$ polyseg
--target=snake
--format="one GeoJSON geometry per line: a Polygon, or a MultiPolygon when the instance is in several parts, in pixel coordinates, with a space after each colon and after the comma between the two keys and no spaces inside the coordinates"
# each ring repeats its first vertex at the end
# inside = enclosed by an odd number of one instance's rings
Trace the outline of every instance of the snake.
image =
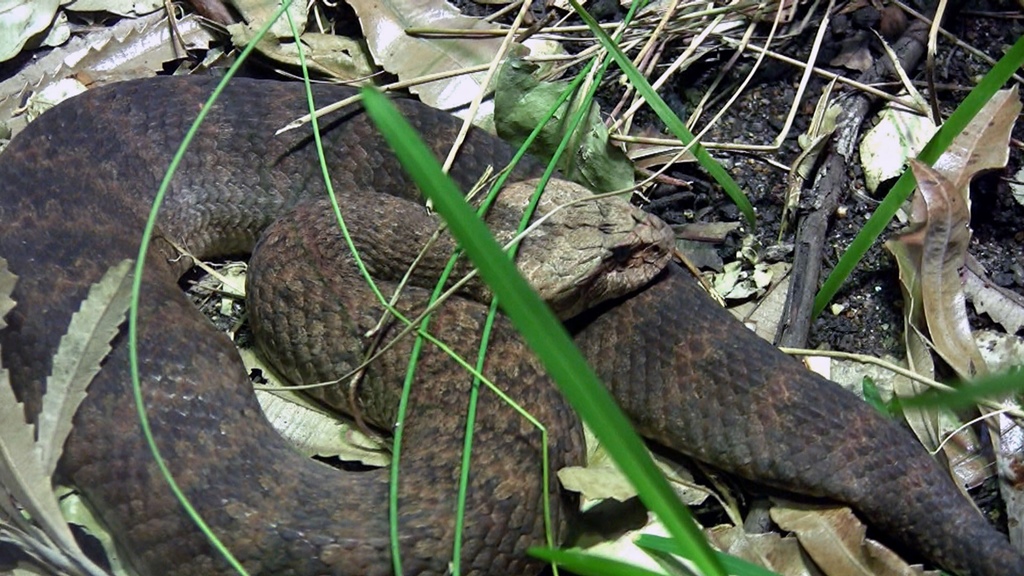
{"type": "MultiPolygon", "coordinates": [[[[142,395],[157,444],[183,493],[235,558],[252,574],[392,574],[394,570],[388,509],[389,479],[383,470],[341,470],[299,455],[265,420],[231,338],[213,328],[183,294],[178,282],[188,264],[174,246],[185,247],[198,258],[252,253],[250,288],[270,303],[249,305],[254,324],[265,325],[261,348],[284,355],[274,365],[297,381],[308,382],[350,367],[368,353],[368,331],[375,328],[386,339],[399,331],[398,321],[378,325],[383,307],[348,285],[354,269],[349,250],[335,242],[338,224],[324,214],[324,186],[312,136],[299,130],[275,132],[308,110],[301,84],[237,78],[227,85],[187,150],[163,204],[141,282],[138,346],[142,395]],[[351,350],[327,353],[335,342],[351,350]]],[[[712,301],[686,270],[643,248],[635,258],[658,262],[650,278],[580,310],[567,310],[565,324],[579,349],[641,434],[651,441],[773,490],[850,505],[879,535],[913,555],[959,575],[1024,575],[1023,558],[958,490],[953,481],[903,427],[759,338],[712,301]]],[[[184,133],[217,82],[210,77],[168,77],[123,82],[96,88],[55,107],[34,121],[0,154],[0,255],[18,278],[0,338],[0,356],[30,423],[37,418],[51,361],[71,317],[96,281],[115,263],[135,257],[155,192],[184,133]]],[[[580,462],[584,451],[580,422],[506,318],[496,318],[482,372],[546,427],[548,439],[487,389],[479,394],[459,561],[465,574],[535,574],[543,566],[525,550],[545,543],[544,501],[550,502],[554,534],[559,539],[573,516],[573,500],[539,470],[544,450],[553,469],[580,462]]],[[[141,574],[227,574],[231,569],[169,491],[142,436],[131,391],[126,328],[122,326],[77,412],[58,465],[57,480],[75,486],[110,531],[123,557],[141,574]]],[[[457,525],[455,513],[470,377],[435,345],[423,347],[405,420],[396,421],[396,405],[413,340],[404,337],[367,367],[356,389],[358,409],[372,427],[404,430],[397,490],[397,549],[404,574],[447,574],[457,525]]],[[[413,213],[429,219],[418,193],[365,113],[357,105],[323,118],[324,150],[336,189],[419,202],[413,213]]],[[[429,330],[463,357],[474,358],[487,305],[460,296],[436,310],[429,330]]],[[[466,192],[492,168],[505,166],[514,150],[482,131],[471,130],[449,175],[466,192]]],[[[355,196],[347,218],[383,235],[361,247],[379,247],[386,263],[388,231],[405,228],[423,236],[438,227],[355,196]]],[[[408,99],[394,103],[441,159],[461,128],[461,121],[408,99]]],[[[421,312],[429,287],[402,287],[403,312],[421,312]]],[[[353,95],[348,87],[314,86],[313,99],[326,103],[353,95]]],[[[518,181],[536,177],[537,165],[526,162],[512,174],[518,181]]],[[[633,251],[612,249],[608,260],[631,266],[633,251]]]]}

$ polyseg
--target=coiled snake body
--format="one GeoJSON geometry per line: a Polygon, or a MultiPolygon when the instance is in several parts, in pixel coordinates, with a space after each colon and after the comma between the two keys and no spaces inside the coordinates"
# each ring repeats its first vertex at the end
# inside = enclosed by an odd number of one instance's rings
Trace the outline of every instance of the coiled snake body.
{"type": "MultiPolygon", "coordinates": [[[[850,503],[873,525],[945,568],[964,574],[1024,575],[1024,561],[964,498],[910,435],[837,386],[812,374],[759,339],[709,301],[683,272],[670,265],[646,286],[570,321],[576,342],[643,434],[700,460],[767,485],[850,503]]],[[[185,492],[225,544],[255,574],[390,574],[384,473],[344,474],[296,455],[263,420],[231,341],[211,328],[183,296],[176,283],[181,270],[168,244],[158,241],[150,252],[142,293],[139,351],[145,398],[159,446],[185,492]]],[[[19,278],[7,327],[0,335],[3,363],[30,415],[36,413],[50,360],[71,316],[89,288],[113,264],[136,254],[142,223],[172,153],[213,84],[209,79],[177,78],[129,82],[91,91],[41,116],[0,155],[0,254],[19,278]]],[[[301,86],[237,80],[224,93],[187,156],[161,214],[160,233],[200,255],[249,252],[260,235],[282,213],[323,192],[310,138],[295,131],[274,137],[274,130],[305,111],[301,86]]],[[[214,574],[228,571],[165,488],[141,438],[128,384],[126,341],[122,334],[92,385],[65,448],[58,473],[84,491],[138,569],[147,574],[214,574]]],[[[403,566],[407,573],[443,573],[448,569],[466,387],[444,356],[428,352],[422,360],[405,430],[399,505],[403,566]]],[[[465,573],[518,574],[536,570],[523,550],[541,541],[539,435],[486,392],[478,416],[462,564],[465,573]]],[[[486,371],[549,428],[554,467],[578,460],[581,444],[577,421],[506,322],[498,321],[486,371]]],[[[324,131],[336,187],[411,195],[411,186],[363,114],[356,111],[329,120],[324,131]]],[[[393,423],[396,372],[404,375],[406,344],[373,365],[361,403],[366,416],[386,427],[393,423]]],[[[379,312],[345,310],[326,319],[298,312],[282,322],[310,321],[307,328],[273,329],[281,340],[359,333],[379,312]]],[[[506,147],[487,135],[473,132],[451,174],[466,189],[488,165],[503,166],[509,155],[506,147]]],[[[431,329],[472,359],[480,309],[459,304],[445,307],[431,329]]],[[[334,258],[313,225],[285,225],[262,241],[285,249],[286,257],[334,258]]],[[[270,268],[270,291],[298,306],[304,300],[331,301],[346,290],[315,288],[286,268],[270,268]]],[[[442,154],[458,127],[446,114],[406,102],[401,110],[442,154]]],[[[280,362],[299,379],[335,362],[302,351],[280,362]]],[[[322,103],[350,94],[342,88],[317,88],[315,98],[322,103]]]]}

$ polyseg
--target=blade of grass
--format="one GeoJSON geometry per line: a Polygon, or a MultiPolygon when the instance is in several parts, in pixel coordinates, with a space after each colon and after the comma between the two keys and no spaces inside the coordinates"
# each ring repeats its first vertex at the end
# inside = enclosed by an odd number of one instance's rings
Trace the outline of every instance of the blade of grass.
{"type": "Polygon", "coordinates": [[[598,438],[615,458],[620,467],[639,490],[644,503],[659,515],[671,534],[679,540],[693,544],[690,558],[706,575],[724,575],[722,568],[697,527],[647,453],[642,442],[573,343],[564,328],[521,276],[464,199],[455,184],[443,174],[424,143],[404,136],[411,128],[384,97],[371,89],[363,89],[366,110],[418,186],[433,201],[434,206],[501,303],[503,309],[583,419],[593,424],[598,438]]]}

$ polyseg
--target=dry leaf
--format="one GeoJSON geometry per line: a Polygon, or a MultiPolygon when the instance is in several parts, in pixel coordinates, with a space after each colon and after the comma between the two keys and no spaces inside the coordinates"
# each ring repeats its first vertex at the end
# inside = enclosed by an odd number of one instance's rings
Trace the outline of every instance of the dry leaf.
{"type": "MultiPolygon", "coordinates": [[[[428,74],[450,71],[490,62],[501,44],[501,37],[473,38],[430,38],[409,36],[404,32],[409,27],[466,30],[496,30],[497,26],[476,18],[464,16],[455,7],[443,0],[356,0],[350,3],[358,16],[370,50],[377,64],[404,80],[428,74]]],[[[411,87],[411,91],[432,107],[449,109],[468,104],[482,89],[483,73],[478,73],[411,87]]]]}
{"type": "Polygon", "coordinates": [[[9,271],[7,261],[0,256],[0,329],[6,328],[5,315],[14,307],[15,303],[11,296],[18,277],[9,271]]]}
{"type": "Polygon", "coordinates": [[[49,27],[60,4],[59,0],[35,0],[31,2],[26,2],[22,0],[0,0],[0,61],[9,60],[19,54],[27,41],[49,27]]]}
{"type": "MultiPolygon", "coordinates": [[[[40,453],[35,443],[33,427],[25,421],[23,406],[15,397],[5,369],[0,368],[0,486],[25,512],[62,550],[77,550],[77,545],[61,513],[51,486],[50,477],[44,473],[40,453]]],[[[9,516],[20,516],[20,512],[4,494],[0,499],[0,510],[4,510],[9,516]]]]}
{"type": "Polygon", "coordinates": [[[1001,325],[1008,334],[1016,334],[1024,324],[1024,297],[1011,290],[1006,289],[992,283],[984,273],[980,265],[969,256],[967,266],[963,272],[964,291],[966,296],[973,304],[979,314],[987,314],[992,320],[1001,325]]]}
{"type": "MultiPolygon", "coordinates": [[[[249,24],[253,30],[259,30],[280,7],[280,0],[232,0],[231,4],[235,7],[242,16],[243,21],[249,24]]],[[[306,28],[307,18],[307,2],[293,1],[287,10],[297,30],[301,31],[306,28]]],[[[268,32],[268,41],[285,38],[293,38],[287,15],[282,14],[280,18],[272,24],[268,32]]]]}
{"type": "Polygon", "coordinates": [[[1016,119],[1022,107],[1015,84],[1011,89],[998,91],[985,105],[966,128],[956,137],[947,150],[932,167],[951,182],[954,189],[962,192],[964,198],[967,199],[967,187],[971,179],[980,172],[1006,167],[1009,151],[1008,146],[1010,135],[1016,119]]]}
{"type": "MultiPolygon", "coordinates": [[[[352,0],[350,4],[358,16],[370,50],[377,64],[402,80],[409,80],[425,75],[452,71],[490,63],[499,50],[502,40],[501,36],[484,36],[467,38],[411,36],[404,31],[410,28],[460,30],[470,31],[501,30],[499,26],[478,19],[465,16],[445,0],[352,0]]],[[[410,87],[411,91],[432,107],[449,110],[468,104],[483,88],[484,72],[471,75],[464,75],[410,87]]],[[[525,45],[538,49],[546,43],[530,39],[525,45]]]]}
{"type": "Polygon", "coordinates": [[[875,541],[865,538],[866,528],[848,507],[817,507],[791,503],[772,507],[770,512],[772,520],[785,530],[794,532],[805,550],[827,576],[885,576],[892,575],[909,576],[922,574],[922,570],[912,568],[891,551],[875,541]]]}
{"type": "Polygon", "coordinates": [[[726,553],[771,570],[782,576],[815,576],[821,573],[802,553],[798,539],[791,536],[783,536],[774,532],[755,534],[747,533],[742,527],[726,525],[721,525],[704,531],[710,542],[717,548],[726,553]]]}
{"type": "Polygon", "coordinates": [[[95,12],[106,12],[126,16],[138,16],[150,13],[165,6],[164,0],[62,0],[65,9],[72,11],[95,12]]]}
{"type": "MultiPolygon", "coordinates": [[[[158,12],[139,19],[126,19],[109,28],[102,28],[71,40],[67,46],[56,49],[35,59],[28,65],[0,83],[0,119],[6,121],[16,113],[20,114],[25,95],[45,90],[51,84],[63,79],[79,78],[88,80],[93,87],[133,75],[138,76],[143,69],[143,76],[162,69],[165,63],[184,56],[171,40],[171,30],[166,18],[158,12]]],[[[176,21],[176,27],[186,45],[195,48],[205,48],[213,37],[196,16],[190,15],[176,21]]],[[[9,125],[14,134],[26,125],[26,115],[19,115],[16,120],[10,120],[9,125]]]]}
{"type": "MultiPolygon", "coordinates": [[[[328,412],[309,398],[297,392],[285,391],[272,392],[257,390],[256,395],[267,418],[278,432],[301,453],[310,456],[336,457],[344,461],[359,462],[368,466],[384,467],[390,464],[391,460],[385,446],[364,434],[353,425],[328,412]]],[[[252,349],[239,349],[240,355],[248,370],[259,369],[272,387],[283,387],[287,384],[277,379],[272,369],[261,361],[252,349]]]]}
{"type": "MultiPolygon", "coordinates": [[[[304,61],[311,72],[320,75],[348,81],[362,79],[372,76],[375,70],[361,42],[344,36],[307,32],[302,34],[304,61]]],[[[297,47],[290,34],[282,39],[269,34],[258,40],[257,49],[267,59],[280,64],[298,69],[300,65],[297,47]]],[[[262,24],[254,23],[227,26],[235,46],[244,46],[255,37],[262,24]]]]}
{"type": "MultiPolygon", "coordinates": [[[[877,124],[869,130],[862,139],[859,147],[866,187],[871,192],[875,191],[880,183],[900,175],[903,171],[906,160],[915,157],[924,147],[938,129],[930,119],[909,111],[903,106],[890,104],[880,113],[877,124]]],[[[902,91],[900,99],[909,99],[919,107],[926,109],[927,103],[916,91],[912,96],[902,91]]]]}
{"type": "MultiPolygon", "coordinates": [[[[916,273],[920,275],[921,299],[929,335],[935,350],[965,380],[985,371],[984,363],[974,343],[967,320],[965,299],[960,280],[960,269],[963,265],[971,234],[968,227],[970,216],[966,203],[960,192],[952,187],[952,182],[939,172],[915,160],[910,163],[919,184],[912,204],[912,229],[899,235],[895,241],[904,245],[909,252],[909,259],[918,269],[916,273]]],[[[924,331],[925,326],[917,326],[924,331]]]]}

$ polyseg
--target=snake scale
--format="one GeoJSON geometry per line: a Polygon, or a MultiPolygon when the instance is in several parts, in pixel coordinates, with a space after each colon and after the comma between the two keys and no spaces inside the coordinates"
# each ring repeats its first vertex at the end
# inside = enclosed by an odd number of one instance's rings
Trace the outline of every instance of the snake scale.
{"type": "MultiPolygon", "coordinates": [[[[993,576],[1024,574],[1023,557],[959,494],[950,480],[908,433],[838,386],[811,373],[755,336],[709,300],[683,271],[671,264],[646,286],[568,321],[577,344],[644,436],[739,476],[792,492],[849,503],[883,536],[956,573],[993,576]]],[[[343,473],[297,455],[263,419],[233,345],[194,309],[176,284],[182,270],[167,243],[157,240],[150,252],[142,292],[139,350],[145,400],[158,443],[183,489],[216,533],[253,574],[389,574],[386,478],[382,471],[343,473]]],[[[0,156],[0,254],[19,278],[13,297],[18,303],[0,337],[2,360],[30,417],[36,413],[51,358],[70,317],[90,287],[113,263],[135,256],[144,217],[174,150],[214,84],[209,78],[165,78],[121,83],[90,91],[47,112],[20,134],[0,156]]],[[[294,131],[275,136],[273,131],[305,111],[301,85],[236,79],[224,92],[185,159],[161,213],[160,233],[201,256],[247,252],[280,215],[323,193],[310,136],[294,131]]],[[[126,342],[119,336],[78,413],[58,469],[100,513],[132,563],[144,574],[215,574],[229,571],[171,497],[142,441],[128,384],[126,342]]],[[[540,540],[539,435],[487,393],[481,395],[462,562],[465,574],[530,574],[538,569],[523,551],[540,540]]],[[[451,362],[428,351],[422,361],[405,433],[400,490],[400,533],[404,572],[440,574],[447,571],[454,523],[452,515],[467,382],[450,376],[451,362]]],[[[505,320],[498,320],[486,371],[548,426],[554,467],[580,459],[579,423],[505,320]]],[[[356,109],[329,117],[323,133],[336,187],[408,195],[412,187],[363,113],[356,109]]],[[[383,427],[393,425],[395,385],[386,378],[405,367],[405,344],[370,369],[384,384],[363,387],[362,408],[383,427]]],[[[472,132],[451,174],[466,190],[489,165],[503,166],[511,151],[487,134],[472,132]]],[[[262,243],[284,248],[283,265],[300,256],[330,259],[313,224],[275,224],[262,243]]],[[[440,311],[432,329],[470,358],[482,315],[476,307],[453,304],[440,311]]],[[[455,119],[415,103],[399,102],[402,112],[442,155],[458,129],[455,119]]],[[[297,306],[346,292],[311,281],[281,295],[297,306]]],[[[314,311],[295,332],[313,343],[333,329],[314,311]]],[[[373,310],[336,321],[343,336],[378,315],[373,310]]],[[[302,282],[289,268],[270,269],[271,286],[302,282]]],[[[318,103],[349,96],[345,88],[316,87],[318,103]]],[[[295,357],[283,364],[299,373],[316,363],[295,357]]]]}

